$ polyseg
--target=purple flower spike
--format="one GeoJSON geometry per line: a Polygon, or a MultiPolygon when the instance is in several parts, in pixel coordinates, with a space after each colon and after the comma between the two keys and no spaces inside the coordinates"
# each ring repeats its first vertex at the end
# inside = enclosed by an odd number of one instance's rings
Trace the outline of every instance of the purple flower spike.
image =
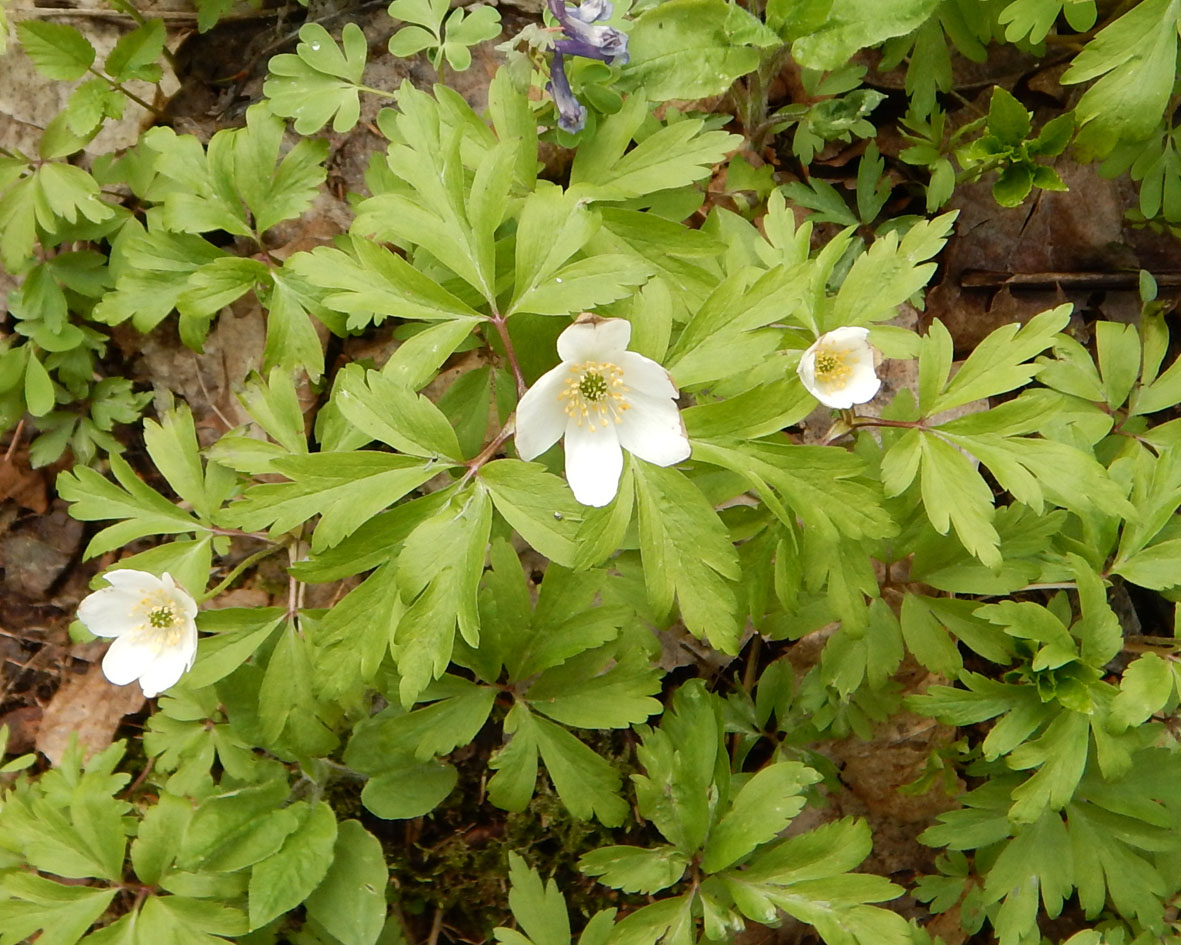
{"type": "Polygon", "coordinates": [[[567,7],[564,0],[546,0],[549,9],[560,25],[565,37],[556,41],[549,88],[559,112],[559,127],[571,133],[581,130],[585,123],[586,110],[573,95],[564,68],[564,55],[570,55],[602,61],[608,64],[626,64],[629,59],[627,34],[610,26],[596,24],[611,17],[614,8],[610,0],[586,0],[577,7],[567,7]]]}
{"type": "Polygon", "coordinates": [[[564,0],[547,0],[551,12],[560,24],[571,45],[565,52],[614,64],[626,64],[629,57],[627,46],[628,38],[626,33],[607,25],[595,25],[598,21],[608,19],[614,10],[609,0],[589,0],[578,7],[570,8],[565,5],[564,0]]]}
{"type": "Polygon", "coordinates": [[[552,96],[559,113],[558,127],[567,132],[573,134],[583,130],[588,112],[572,93],[564,68],[564,57],[561,51],[555,51],[551,67],[551,81],[546,87],[552,96]]]}

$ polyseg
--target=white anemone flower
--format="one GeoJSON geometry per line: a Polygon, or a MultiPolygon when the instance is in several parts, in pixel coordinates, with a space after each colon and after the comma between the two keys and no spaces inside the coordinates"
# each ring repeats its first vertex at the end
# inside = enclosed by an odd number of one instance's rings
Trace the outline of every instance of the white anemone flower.
{"type": "Polygon", "coordinates": [[[875,350],[867,341],[868,329],[861,327],[841,327],[825,333],[805,351],[796,370],[806,389],[823,404],[833,408],[844,409],[873,400],[882,385],[875,372],[875,350]]]}
{"type": "Polygon", "coordinates": [[[104,575],[110,586],[94,591],[80,602],[77,613],[79,619],[94,635],[115,638],[103,659],[102,668],[106,678],[116,685],[126,685],[138,679],[145,696],[151,697],[173,685],[193,664],[197,647],[196,602],[167,572],[159,578],[149,573],[130,569],[118,569],[104,575]]]}
{"type": "Polygon", "coordinates": [[[526,460],[535,458],[565,435],[565,475],[577,501],[587,506],[605,506],[616,496],[623,463],[622,448],[655,465],[668,466],[689,458],[691,448],[675,400],[679,393],[667,371],[651,359],[627,350],[632,326],[627,320],[602,318],[585,313],[558,336],[557,350],[562,363],[542,376],[522,397],[517,409],[515,441],[519,455],[526,460]]]}

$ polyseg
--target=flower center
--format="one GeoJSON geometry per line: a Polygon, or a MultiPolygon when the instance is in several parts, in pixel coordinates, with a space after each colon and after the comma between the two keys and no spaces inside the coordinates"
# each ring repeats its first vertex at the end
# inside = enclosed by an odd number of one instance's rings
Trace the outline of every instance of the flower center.
{"type": "Polygon", "coordinates": [[[631,407],[626,397],[629,389],[623,382],[623,369],[610,362],[587,361],[570,365],[570,375],[558,396],[559,401],[564,401],[564,412],[580,426],[586,421],[590,433],[606,427],[609,421],[620,423],[623,413],[631,407]]]}
{"type": "Polygon", "coordinates": [[[147,592],[133,609],[132,617],[138,620],[138,625],[132,631],[137,639],[158,649],[176,645],[180,640],[183,632],[184,620],[181,609],[173,598],[164,590],[147,592]]]}
{"type": "Polygon", "coordinates": [[[177,620],[171,605],[166,605],[151,610],[148,614],[148,620],[151,626],[158,629],[172,626],[177,620]]]}
{"type": "Polygon", "coordinates": [[[817,380],[832,388],[841,389],[846,385],[852,373],[852,368],[847,362],[848,351],[827,349],[817,353],[815,359],[815,373],[817,380]]]}

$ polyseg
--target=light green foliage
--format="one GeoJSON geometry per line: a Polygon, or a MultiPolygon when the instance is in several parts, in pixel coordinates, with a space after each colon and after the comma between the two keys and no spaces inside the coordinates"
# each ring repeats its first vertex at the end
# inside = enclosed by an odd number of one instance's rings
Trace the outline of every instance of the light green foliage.
{"type": "Polygon", "coordinates": [[[360,105],[358,96],[367,56],[367,48],[363,32],[356,24],[350,23],[343,27],[340,48],[325,29],[317,23],[306,23],[300,30],[300,40],[295,54],[285,53],[273,57],[268,64],[269,77],[264,85],[270,108],[277,116],[295,118],[293,126],[300,135],[316,133],[331,119],[333,131],[343,133],[353,128],[359,117],[360,105]]]}
{"type": "Polygon", "coordinates": [[[1036,162],[1037,157],[1059,155],[1070,141],[1075,121],[1070,114],[1061,115],[1047,123],[1036,137],[1031,138],[1031,115],[1009,92],[998,86],[993,90],[985,134],[957,152],[957,158],[965,170],[980,173],[995,169],[1000,172],[993,186],[993,197],[1001,206],[1012,207],[1022,203],[1034,187],[1046,190],[1065,190],[1066,186],[1053,168],[1036,162]]]}
{"type": "Polygon", "coordinates": [[[1150,135],[1160,120],[1173,86],[1177,52],[1177,30],[1181,7],[1176,0],[1147,0],[1134,6],[1099,32],[1075,58],[1061,79],[1066,84],[1098,80],[1084,92],[1075,109],[1081,129],[1077,145],[1093,154],[1105,157],[1119,141],[1138,141],[1150,135]]]}
{"type": "MultiPolygon", "coordinates": [[[[75,84],[32,155],[0,153],[0,261],[14,277],[0,349],[0,430],[34,424],[33,463],[74,455],[56,488],[77,520],[96,523],[85,556],[177,579],[200,603],[195,664],[153,704],[137,743],[40,769],[32,755],[0,759],[0,944],[95,945],[391,945],[446,931],[515,945],[695,945],[792,918],[829,945],[927,945],[931,936],[883,905],[908,891],[938,913],[956,909],[965,936],[1031,945],[1053,930],[1073,945],[1141,945],[1172,940],[1181,861],[1176,725],[1181,679],[1165,607],[1181,593],[1181,361],[1173,357],[1169,303],[1144,271],[1138,322],[1081,320],[1065,305],[993,330],[966,352],[936,317],[915,331],[892,324],[905,303],[920,309],[957,215],[938,213],[962,182],[996,172],[993,195],[1006,208],[1063,184],[1049,164],[1072,139],[1140,183],[1140,216],[1157,226],[1181,219],[1172,94],[1178,13],[1172,0],[1108,7],[1085,0],[772,0],[615,3],[609,27],[629,34],[629,64],[565,57],[574,91],[591,107],[579,138],[554,131],[543,78],[556,32],[534,23],[512,42],[480,112],[451,87],[366,87],[367,35],[313,16],[270,63],[262,102],[205,140],[158,124],[120,156],[75,157],[124,106],[125,84],[162,78],[165,29],[138,19],[101,63],[80,30],[33,18],[17,26],[17,41],[43,75],[75,84]],[[567,327],[584,312],[630,324],[630,349],[667,370],[690,451],[668,467],[639,458],[658,429],[632,426],[616,494],[603,506],[580,505],[563,476],[583,461],[571,392],[559,393],[546,451],[525,462],[518,399],[570,354],[567,327]],[[110,331],[169,334],[198,350],[225,307],[251,303],[267,318],[261,372],[239,380],[244,424],[214,432],[186,406],[156,397],[107,370],[110,331]],[[838,762],[878,750],[904,710],[922,717],[932,753],[903,792],[955,795],[921,837],[943,854],[907,891],[872,871],[869,823],[825,814],[858,775],[838,762]],[[953,96],[952,50],[979,63],[1004,41],[1029,57],[1060,49],[1068,82],[1090,82],[1075,111],[1035,123],[1031,104],[998,86],[978,119],[953,96]],[[308,135],[357,127],[364,94],[389,100],[371,125],[381,137],[341,234],[311,251],[275,252],[284,229],[321,199],[331,145],[308,135]],[[866,406],[823,410],[797,370],[825,333],[864,328],[895,381],[866,406]],[[773,111],[767,99],[793,56],[805,97],[773,111]],[[877,136],[886,100],[905,117],[902,155],[877,136]],[[242,581],[270,606],[219,606],[242,581]]],[[[461,71],[501,24],[492,7],[395,0],[390,51],[461,71]]],[[[207,30],[230,4],[201,0],[197,27],[207,30]]],[[[658,397],[637,381],[632,409],[658,397]]]]}
{"type": "Polygon", "coordinates": [[[500,34],[500,13],[492,6],[479,4],[467,9],[456,9],[448,15],[448,4],[439,0],[393,0],[388,7],[389,16],[411,25],[404,26],[390,37],[389,51],[397,57],[408,57],[425,50],[434,68],[442,75],[444,62],[456,71],[462,72],[470,67],[472,59],[469,47],[494,38],[500,34]]]}
{"type": "MultiPolygon", "coordinates": [[[[740,9],[719,0],[669,0],[646,12],[636,20],[630,32],[629,51],[635,63],[630,72],[651,100],[694,99],[722,93],[738,78],[757,69],[760,59],[758,49],[737,40],[735,32],[749,26],[740,9]]],[[[776,39],[773,35],[756,38],[756,45],[767,45],[776,39]]]]}
{"type": "Polygon", "coordinates": [[[792,43],[792,55],[804,66],[815,69],[835,69],[846,64],[850,56],[859,49],[911,31],[921,25],[931,14],[938,4],[938,0],[901,0],[885,10],[879,7],[850,0],[833,0],[822,23],[792,43]]]}
{"type": "MultiPolygon", "coordinates": [[[[850,142],[854,137],[867,138],[875,135],[875,128],[867,118],[886,96],[878,91],[859,87],[865,73],[864,66],[846,66],[822,77],[811,69],[802,74],[808,91],[815,96],[830,96],[810,105],[794,104],[786,106],[771,115],[772,129],[778,132],[795,125],[792,147],[794,153],[804,165],[811,164],[816,152],[832,141],[850,142]]],[[[814,179],[809,185],[830,188],[825,182],[814,179]]],[[[802,185],[796,184],[799,189],[793,196],[807,194],[802,185]]],[[[805,200],[802,205],[811,205],[805,200]]]]}

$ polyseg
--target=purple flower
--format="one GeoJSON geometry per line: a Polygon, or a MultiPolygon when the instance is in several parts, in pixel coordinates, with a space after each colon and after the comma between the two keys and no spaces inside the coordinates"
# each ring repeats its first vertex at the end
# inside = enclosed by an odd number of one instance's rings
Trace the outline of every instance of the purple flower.
{"type": "Polygon", "coordinates": [[[607,25],[596,25],[599,21],[608,19],[612,14],[613,8],[609,0],[588,0],[578,7],[570,8],[565,5],[564,0],[547,0],[550,10],[561,26],[567,38],[556,43],[556,48],[562,53],[600,60],[612,64],[626,64],[628,60],[628,37],[626,33],[607,25]]]}
{"type": "Polygon", "coordinates": [[[551,80],[547,87],[552,96],[559,113],[558,126],[563,130],[572,134],[582,130],[585,124],[587,113],[585,108],[572,93],[564,67],[564,57],[562,52],[555,50],[551,67],[551,80]]]}
{"type": "Polygon", "coordinates": [[[629,58],[627,33],[599,23],[610,18],[614,9],[610,0],[585,0],[579,7],[567,7],[564,0],[547,0],[548,7],[561,26],[563,38],[556,41],[551,71],[551,81],[547,87],[553,97],[559,113],[558,127],[572,134],[583,129],[586,118],[586,108],[574,97],[565,72],[564,57],[568,55],[598,60],[611,64],[626,64],[629,58]]]}

